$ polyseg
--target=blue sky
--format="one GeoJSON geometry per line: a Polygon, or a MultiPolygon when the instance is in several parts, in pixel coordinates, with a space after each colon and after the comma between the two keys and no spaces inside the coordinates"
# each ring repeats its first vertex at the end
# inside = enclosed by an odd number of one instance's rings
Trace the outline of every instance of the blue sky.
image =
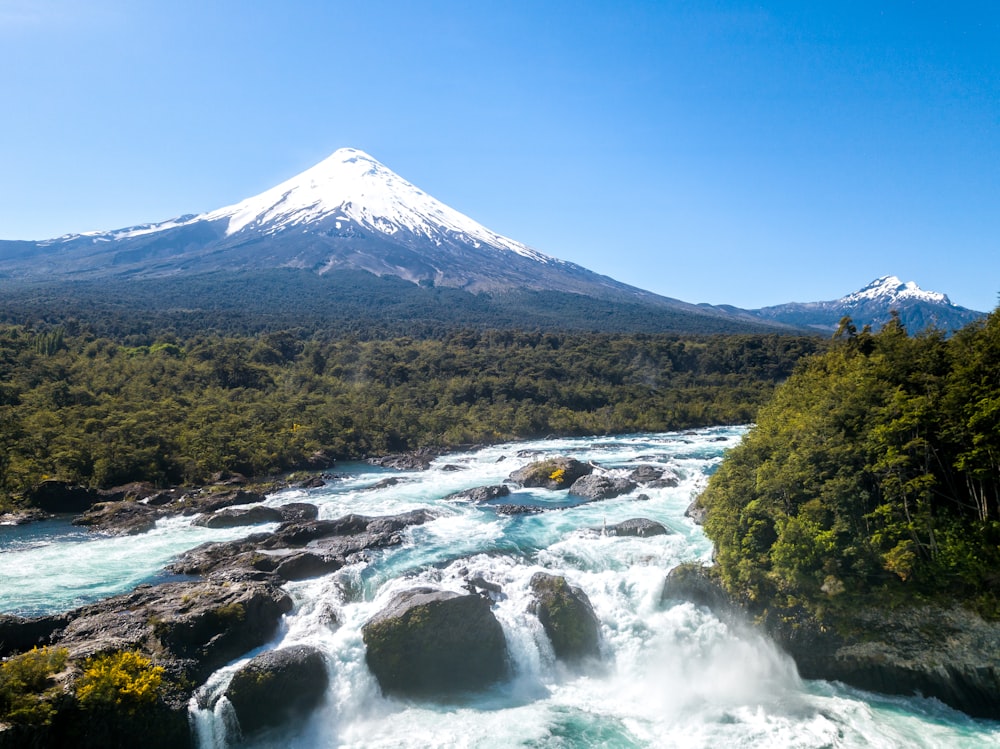
{"type": "Polygon", "coordinates": [[[692,302],[728,303],[743,307],[837,298],[886,273],[944,293],[963,306],[991,311],[1000,294],[1000,2],[639,2],[535,1],[387,2],[76,0],[0,0],[0,239],[42,239],[70,232],[115,228],[214,209],[260,192],[346,146],[359,147],[436,197],[500,233],[636,286],[692,302]]]}

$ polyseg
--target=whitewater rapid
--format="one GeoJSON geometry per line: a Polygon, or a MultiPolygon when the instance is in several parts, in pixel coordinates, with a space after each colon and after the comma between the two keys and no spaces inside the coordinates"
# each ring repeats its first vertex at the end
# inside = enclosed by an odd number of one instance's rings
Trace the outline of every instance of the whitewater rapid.
{"type": "MultiPolygon", "coordinates": [[[[543,747],[1000,747],[1000,724],[973,720],[932,700],[876,696],[831,683],[802,681],[788,657],[750,628],[726,622],[691,604],[660,601],[666,572],[683,561],[711,562],[711,544],[684,512],[728,449],[738,443],[746,428],[732,427],[687,432],[600,438],[557,439],[502,445],[440,457],[427,471],[397,472],[360,464],[337,467],[337,477],[320,489],[282,491],[268,498],[269,506],[295,501],[317,504],[322,519],[355,512],[375,517],[429,507],[438,518],[408,529],[404,545],[376,552],[334,574],[285,586],[296,604],[267,649],[299,644],[313,645],[325,652],[331,683],[323,704],[305,721],[241,746],[314,748],[543,747]],[[464,701],[437,703],[383,697],[365,663],[361,627],[398,591],[424,585],[464,592],[465,581],[478,575],[502,588],[493,608],[508,641],[512,676],[507,682],[464,701]],[[544,507],[542,514],[502,516],[492,507],[446,498],[463,489],[502,483],[511,472],[533,460],[565,454],[612,471],[652,465],[668,469],[681,478],[677,487],[640,488],[619,499],[579,504],[564,492],[520,490],[496,502],[544,507]],[[540,569],[563,576],[586,592],[601,623],[602,666],[586,671],[567,670],[556,659],[536,617],[529,612],[529,579],[540,569]],[[636,516],[664,523],[671,534],[645,538],[606,536],[601,529],[636,516]],[[389,474],[401,480],[392,487],[370,489],[389,474]]],[[[101,537],[82,533],[65,523],[0,530],[0,612],[37,613],[59,611],[157,579],[168,560],[205,540],[229,540],[270,526],[220,531],[194,527],[187,518],[173,518],[139,538],[101,537]]],[[[234,671],[256,651],[218,671],[191,704],[191,723],[202,747],[233,746],[239,734],[226,700],[218,698],[234,671]]]]}

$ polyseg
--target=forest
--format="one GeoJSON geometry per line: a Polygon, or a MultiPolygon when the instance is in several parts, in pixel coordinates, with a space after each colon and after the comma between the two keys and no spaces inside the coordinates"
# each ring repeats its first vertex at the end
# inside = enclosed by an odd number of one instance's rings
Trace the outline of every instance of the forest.
{"type": "Polygon", "coordinates": [[[737,448],[731,451],[699,500],[708,511],[705,529],[716,545],[719,574],[726,589],[746,602],[773,602],[789,606],[804,605],[815,613],[842,611],[865,600],[960,599],[992,618],[1000,616],[1000,348],[1000,310],[948,338],[932,331],[910,337],[896,317],[879,332],[860,331],[845,317],[831,349],[808,359],[758,413],[756,425],[737,448]]]}
{"type": "Polygon", "coordinates": [[[101,489],[141,480],[163,485],[202,483],[219,471],[236,471],[252,477],[268,476],[314,464],[310,458],[349,459],[426,447],[443,448],[544,436],[602,434],[679,429],[752,421],[777,384],[790,376],[798,361],[826,345],[820,338],[779,335],[694,336],[463,330],[432,336],[364,340],[349,334],[317,336],[297,329],[251,335],[128,335],[114,339],[70,323],[56,326],[0,326],[0,507],[30,504],[33,490],[48,479],[101,489]]]}

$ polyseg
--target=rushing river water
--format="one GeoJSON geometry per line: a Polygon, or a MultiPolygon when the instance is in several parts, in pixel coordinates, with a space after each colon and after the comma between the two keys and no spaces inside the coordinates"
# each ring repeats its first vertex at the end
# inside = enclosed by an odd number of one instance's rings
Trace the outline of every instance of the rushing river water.
{"type": "MultiPolygon", "coordinates": [[[[831,683],[801,681],[791,660],[756,632],[727,624],[689,603],[660,603],[666,572],[682,561],[710,561],[711,544],[683,512],[719,462],[724,450],[738,443],[744,428],[718,428],[689,433],[646,434],[612,438],[557,439],[502,445],[441,457],[426,472],[398,473],[359,464],[337,468],[340,478],[319,489],[283,491],[267,499],[270,505],[302,500],[318,505],[322,519],[354,512],[383,516],[423,507],[435,510],[438,519],[407,530],[407,542],[321,578],[286,585],[296,604],[269,648],[304,643],[326,652],[331,679],[325,703],[305,722],[249,745],[257,747],[450,747],[981,747],[1000,746],[1000,724],[970,719],[932,700],[876,696],[831,683]],[[512,679],[469,701],[438,704],[383,697],[365,664],[361,628],[398,591],[424,584],[463,592],[464,579],[478,575],[503,587],[494,612],[504,628],[512,661],[512,679]],[[669,468],[682,478],[675,488],[642,488],[617,499],[576,505],[564,492],[520,490],[498,502],[537,505],[547,511],[530,515],[499,516],[491,506],[444,499],[458,490],[501,483],[512,471],[536,459],[564,454],[611,469],[653,465],[669,468]],[[562,575],[586,592],[601,622],[603,670],[582,673],[565,670],[555,659],[536,617],[528,612],[530,577],[540,569],[562,575]],[[672,534],[647,538],[603,535],[603,527],[637,516],[662,522],[672,534]],[[403,479],[393,487],[366,491],[387,474],[403,479]]],[[[95,537],[60,521],[0,530],[0,611],[26,614],[59,611],[151,581],[173,556],[207,540],[227,540],[267,528],[212,530],[192,526],[188,518],[161,520],[151,533],[129,538],[95,537]]],[[[232,739],[227,702],[221,699],[214,709],[191,708],[192,726],[202,747],[226,747],[232,739]]],[[[202,690],[219,693],[242,660],[217,672],[202,690]]]]}

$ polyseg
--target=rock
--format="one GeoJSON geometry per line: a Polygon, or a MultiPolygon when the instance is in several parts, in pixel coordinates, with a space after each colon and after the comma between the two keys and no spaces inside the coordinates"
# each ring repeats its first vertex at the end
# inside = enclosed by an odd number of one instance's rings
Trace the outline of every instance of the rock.
{"type": "Polygon", "coordinates": [[[646,518],[632,518],[613,525],[606,526],[603,530],[609,535],[618,536],[653,537],[651,536],[667,535],[671,533],[663,524],[646,518]]]}
{"type": "Polygon", "coordinates": [[[664,475],[665,469],[661,467],[652,465],[640,465],[630,471],[629,478],[637,483],[644,484],[659,479],[664,475]]]}
{"type": "Polygon", "coordinates": [[[503,678],[507,668],[507,647],[501,626],[493,614],[489,601],[476,594],[462,595],[449,591],[419,588],[399,593],[387,607],[362,627],[368,665],[386,694],[429,697],[453,695],[463,691],[483,689],[503,678]]]}
{"type": "Polygon", "coordinates": [[[712,573],[712,569],[696,563],[686,563],[676,567],[668,573],[661,596],[661,601],[665,603],[671,601],[687,601],[709,609],[719,618],[728,619],[736,613],[737,607],[712,573]]]}
{"type": "Polygon", "coordinates": [[[707,516],[707,509],[701,505],[698,496],[688,506],[685,511],[684,515],[692,520],[697,526],[702,526],[707,516]]]}
{"type": "Polygon", "coordinates": [[[12,615],[0,614],[0,659],[12,654],[30,650],[35,647],[44,647],[52,642],[54,634],[64,627],[69,622],[69,616],[65,614],[25,618],[12,615]]]}
{"type": "Polygon", "coordinates": [[[479,503],[511,495],[509,486],[503,485],[485,486],[477,487],[457,492],[447,496],[445,499],[450,500],[466,500],[479,503]]]}
{"type": "Polygon", "coordinates": [[[442,466],[441,470],[447,472],[455,472],[467,470],[467,467],[457,465],[453,464],[447,464],[442,466]]]}
{"type": "Polygon", "coordinates": [[[280,522],[284,519],[282,513],[276,508],[260,505],[255,507],[233,509],[229,508],[207,515],[200,517],[193,521],[194,525],[211,528],[229,528],[266,523],[280,522]]]}
{"type": "Polygon", "coordinates": [[[305,489],[318,488],[326,486],[326,482],[321,476],[314,476],[297,483],[297,487],[305,489]]]}
{"type": "Polygon", "coordinates": [[[498,515],[512,516],[517,515],[524,515],[539,514],[543,512],[543,508],[535,506],[514,504],[502,504],[497,505],[493,508],[498,515]]]}
{"type": "Polygon", "coordinates": [[[205,493],[194,495],[187,495],[182,499],[183,505],[182,514],[187,516],[202,513],[216,512],[221,509],[237,505],[254,504],[262,502],[266,499],[265,495],[257,492],[239,489],[230,491],[205,493]]]}
{"type": "Polygon", "coordinates": [[[604,474],[590,474],[581,477],[572,483],[569,489],[569,493],[584,498],[589,501],[594,501],[614,498],[630,492],[637,488],[636,484],[629,479],[623,477],[611,476],[604,474]]]}
{"type": "Polygon", "coordinates": [[[569,488],[577,479],[590,474],[594,470],[592,466],[582,463],[574,458],[564,457],[557,457],[551,459],[535,462],[513,472],[509,476],[510,480],[524,487],[542,487],[554,490],[569,488]]]}
{"type": "Polygon", "coordinates": [[[375,491],[391,487],[403,483],[403,480],[397,477],[388,477],[390,478],[383,479],[368,487],[364,487],[363,491],[375,491]]]}
{"type": "Polygon", "coordinates": [[[278,507],[283,522],[298,522],[314,520],[318,518],[318,508],[315,504],[297,502],[295,503],[287,503],[278,507]]]}
{"type": "Polygon", "coordinates": [[[266,652],[255,657],[235,673],[224,694],[233,707],[244,735],[249,735],[269,727],[279,726],[302,718],[322,701],[329,681],[325,660],[321,652],[313,647],[299,645],[266,652]]]}
{"type": "Polygon", "coordinates": [[[421,471],[429,469],[431,463],[438,454],[434,451],[427,449],[423,449],[409,453],[388,455],[375,458],[369,458],[367,462],[373,465],[407,471],[421,471]]]}
{"type": "Polygon", "coordinates": [[[28,508],[30,509],[16,510],[5,513],[0,513],[0,526],[16,526],[44,520],[51,519],[53,515],[37,508],[28,508]]]}
{"type": "Polygon", "coordinates": [[[280,560],[273,569],[275,573],[285,581],[301,580],[321,576],[336,571],[344,565],[344,561],[340,558],[333,556],[308,552],[298,552],[276,558],[280,560]]]}
{"type": "Polygon", "coordinates": [[[793,657],[802,678],[837,680],[858,688],[884,693],[933,697],[974,717],[1000,720],[1000,623],[985,621],[975,613],[959,608],[945,609],[933,606],[910,606],[891,610],[860,606],[829,621],[819,621],[804,611],[772,610],[764,617],[764,627],[768,634],[793,657]]]}
{"type": "Polygon", "coordinates": [[[117,535],[134,535],[147,532],[153,528],[157,519],[164,514],[159,508],[138,502],[130,501],[111,501],[97,503],[81,515],[73,519],[72,524],[117,535]]]}
{"type": "Polygon", "coordinates": [[[599,658],[599,622],[585,593],[577,587],[569,585],[564,577],[538,572],[531,577],[530,586],[535,598],[531,609],[537,615],[551,643],[557,658],[572,663],[576,663],[588,658],[599,658]]]}
{"type": "Polygon", "coordinates": [[[648,465],[641,465],[632,470],[629,474],[629,478],[637,483],[650,488],[670,488],[678,486],[681,478],[675,473],[669,469],[658,466],[648,465]]]}
{"type": "Polygon", "coordinates": [[[55,480],[44,480],[29,492],[27,497],[29,504],[49,513],[78,513],[86,511],[94,504],[102,500],[101,495],[95,490],[80,486],[73,485],[67,482],[55,480]]]}
{"type": "Polygon", "coordinates": [[[188,679],[200,683],[225,663],[268,641],[276,631],[282,615],[291,610],[291,598],[276,586],[265,582],[223,580],[209,581],[139,586],[135,591],[77,609],[69,615],[70,621],[53,644],[68,648],[72,659],[78,659],[110,651],[135,649],[156,654],[160,662],[168,661],[174,671],[179,671],[188,679]]]}

